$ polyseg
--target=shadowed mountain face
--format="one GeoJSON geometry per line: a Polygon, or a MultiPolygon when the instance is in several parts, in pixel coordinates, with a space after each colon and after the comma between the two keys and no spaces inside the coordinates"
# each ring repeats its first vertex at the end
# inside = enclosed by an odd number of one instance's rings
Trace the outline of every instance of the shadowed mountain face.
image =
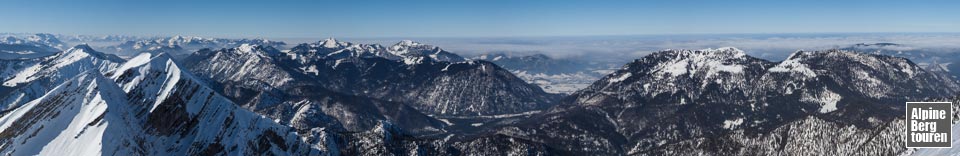
{"type": "MultiPolygon", "coordinates": [[[[540,88],[526,83],[505,70],[489,62],[479,61],[451,62],[442,60],[462,60],[438,48],[408,41],[401,42],[388,49],[369,47],[383,47],[378,45],[353,44],[330,39],[321,42],[297,46],[290,52],[282,53],[269,47],[253,46],[228,49],[199,51],[184,61],[192,71],[221,84],[232,84],[223,86],[227,95],[238,98],[238,101],[250,101],[253,95],[263,95],[271,90],[277,90],[284,94],[297,96],[310,95],[301,88],[322,88],[313,90],[326,90],[342,94],[377,99],[385,102],[405,104],[426,114],[445,116],[469,116],[520,113],[549,107],[559,96],[543,92],[540,88]],[[451,56],[440,57],[447,54],[451,56]]],[[[276,105],[260,98],[257,105],[276,105]]],[[[274,97],[289,100],[298,98],[274,97]]],[[[295,103],[297,99],[286,103],[295,103]]]]}
{"type": "Polygon", "coordinates": [[[940,73],[926,71],[906,59],[836,50],[809,52],[799,51],[783,62],[770,62],[747,56],[735,48],[695,50],[675,50],[658,52],[625,65],[623,69],[605,77],[589,87],[566,98],[562,103],[566,104],[531,122],[537,125],[517,126],[512,133],[546,139],[563,139],[566,135],[543,134],[533,133],[558,129],[575,130],[585,126],[600,127],[593,131],[583,133],[590,138],[610,143],[603,146],[581,150],[573,147],[596,147],[588,144],[556,145],[573,148],[573,152],[594,153],[612,151],[605,148],[618,149],[630,154],[712,153],[717,154],[777,154],[803,152],[798,149],[815,150],[821,153],[856,154],[894,154],[904,151],[901,144],[903,101],[948,96],[957,92],[958,84],[940,73]],[[566,117],[562,116],[591,116],[602,121],[579,124],[579,120],[592,117],[566,117]],[[855,139],[839,140],[835,137],[800,137],[814,135],[850,136],[855,139]],[[850,128],[850,131],[821,132],[819,128],[850,128]],[[598,131],[616,131],[617,136],[598,131]],[[829,145],[841,145],[841,149],[836,149],[829,145]],[[614,143],[625,139],[623,144],[614,143]]]}
{"type": "Polygon", "coordinates": [[[547,108],[550,103],[546,101],[517,102],[510,98],[539,99],[558,98],[526,83],[492,63],[482,61],[454,62],[436,61],[429,57],[396,55],[382,57],[369,52],[348,52],[344,49],[331,52],[327,55],[317,54],[325,48],[335,48],[352,44],[327,40],[312,46],[297,46],[302,47],[315,47],[317,52],[300,53],[293,51],[284,53],[267,46],[246,45],[231,49],[201,50],[182,61],[190,70],[217,90],[246,108],[278,120],[295,128],[310,142],[322,144],[324,149],[339,149],[338,152],[360,154],[408,153],[414,150],[429,153],[454,154],[462,152],[499,154],[524,152],[532,149],[548,151],[546,147],[531,141],[520,141],[510,137],[481,135],[480,138],[455,141],[425,136],[446,136],[446,127],[453,123],[443,122],[425,114],[467,112],[491,114],[517,113],[547,108]],[[427,100],[446,100],[443,104],[427,100]],[[350,55],[333,55],[339,53],[355,53],[350,55]],[[410,146],[423,148],[410,150],[410,146]],[[359,150],[370,148],[376,150],[359,150]],[[423,103],[432,104],[426,107],[423,103]]]}
{"type": "Polygon", "coordinates": [[[308,130],[321,127],[343,131],[359,131],[373,128],[381,120],[388,120],[412,131],[434,132],[442,128],[442,123],[421,113],[413,108],[402,103],[386,101],[336,92],[324,88],[323,84],[316,80],[314,76],[307,75],[286,64],[280,62],[284,55],[271,47],[266,47],[254,45],[247,45],[236,48],[213,51],[205,50],[199,51],[184,61],[190,69],[200,77],[209,80],[218,91],[240,103],[245,108],[272,117],[302,130],[308,130]]]}

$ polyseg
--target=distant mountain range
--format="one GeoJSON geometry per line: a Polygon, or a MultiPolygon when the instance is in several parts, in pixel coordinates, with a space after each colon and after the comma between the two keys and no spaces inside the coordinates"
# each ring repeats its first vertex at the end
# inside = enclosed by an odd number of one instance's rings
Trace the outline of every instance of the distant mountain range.
{"type": "Polygon", "coordinates": [[[271,41],[263,39],[228,39],[210,38],[175,36],[174,37],[138,40],[134,41],[126,41],[119,44],[120,45],[108,46],[103,48],[106,52],[124,56],[134,56],[143,52],[147,52],[155,54],[164,53],[168,53],[169,55],[178,57],[184,55],[186,55],[203,48],[229,48],[236,47],[243,44],[257,44],[278,47],[286,45],[285,43],[276,41],[271,41]]]}
{"type": "Polygon", "coordinates": [[[65,44],[50,34],[41,34],[28,35],[25,37],[7,36],[0,38],[0,59],[16,59],[21,58],[26,59],[49,55],[59,51],[64,48],[65,44]]]}

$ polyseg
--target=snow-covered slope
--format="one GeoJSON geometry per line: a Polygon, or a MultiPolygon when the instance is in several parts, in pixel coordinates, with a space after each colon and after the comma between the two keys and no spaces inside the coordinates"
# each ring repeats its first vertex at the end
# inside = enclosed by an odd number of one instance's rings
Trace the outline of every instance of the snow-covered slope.
{"type": "Polygon", "coordinates": [[[33,58],[31,59],[0,59],[0,80],[5,80],[9,79],[14,76],[15,76],[23,70],[29,67],[31,67],[38,63],[43,59],[39,58],[33,58]]]}
{"type": "Polygon", "coordinates": [[[79,74],[76,78],[70,79],[42,97],[15,109],[0,119],[0,139],[4,153],[15,155],[96,155],[105,154],[128,155],[320,155],[322,151],[301,140],[293,129],[274,122],[270,119],[242,109],[194,80],[190,74],[182,72],[172,60],[164,55],[153,57],[147,53],[124,64],[108,78],[93,70],[79,74]]]}
{"type": "Polygon", "coordinates": [[[128,108],[125,93],[111,80],[104,77],[97,71],[88,71],[66,81],[42,97],[11,111],[0,119],[0,153],[7,155],[98,155],[102,154],[137,155],[146,150],[141,144],[144,137],[138,134],[142,131],[135,121],[127,119],[133,115],[128,108]]]}
{"type": "Polygon", "coordinates": [[[389,52],[395,55],[404,56],[405,58],[422,56],[430,58],[437,61],[450,62],[458,62],[466,60],[462,57],[444,50],[436,46],[429,45],[423,44],[409,40],[404,40],[389,47],[389,52]]]}
{"type": "Polygon", "coordinates": [[[565,99],[562,103],[570,105],[554,109],[528,123],[504,128],[511,136],[543,140],[547,143],[568,142],[573,143],[554,145],[575,153],[589,154],[616,151],[620,154],[653,155],[696,154],[736,155],[756,153],[771,155],[812,151],[819,154],[860,155],[889,155],[904,152],[899,134],[902,130],[902,102],[949,95],[957,93],[957,84],[941,75],[925,71],[906,59],[836,50],[809,52],[797,52],[783,62],[771,62],[751,57],[734,48],[697,50],[669,50],[655,53],[625,65],[623,69],[613,73],[565,99]],[[574,131],[587,129],[577,137],[559,131],[574,131]],[[593,144],[564,140],[597,140],[600,144],[593,144]]]}
{"type": "Polygon", "coordinates": [[[449,62],[455,62],[466,61],[463,57],[444,50],[439,47],[406,40],[400,42],[387,48],[378,44],[356,44],[338,41],[334,37],[314,43],[306,43],[296,46],[291,49],[291,57],[303,63],[307,63],[312,60],[323,59],[339,59],[355,57],[362,58],[383,58],[393,60],[402,60],[409,63],[413,63],[420,57],[426,57],[436,61],[449,62]]]}
{"type": "MultiPolygon", "coordinates": [[[[526,83],[506,70],[486,61],[471,61],[453,62],[463,58],[439,48],[410,41],[403,41],[387,49],[377,45],[355,44],[329,39],[315,43],[301,44],[286,52],[284,57],[272,57],[277,60],[261,61],[258,66],[273,68],[265,71],[286,70],[288,74],[277,74],[280,79],[289,75],[296,81],[313,83],[329,90],[345,94],[403,103],[411,106],[427,114],[438,115],[470,116],[483,115],[511,114],[546,108],[551,105],[557,96],[544,92],[540,88],[526,83]],[[434,58],[448,60],[439,61],[434,58]]],[[[214,69],[201,68],[197,73],[220,73],[214,69]]],[[[203,65],[206,62],[229,63],[222,61],[187,61],[203,65]]],[[[230,68],[240,68],[241,64],[234,64],[230,68]]],[[[222,79],[213,75],[212,79],[222,79]]],[[[270,87],[283,88],[278,86],[270,87]]]]}
{"type": "Polygon", "coordinates": [[[245,110],[201,83],[191,74],[180,68],[174,61],[164,54],[153,56],[146,52],[132,59],[113,72],[106,74],[114,80],[127,95],[133,114],[144,128],[145,133],[157,137],[150,140],[160,148],[146,153],[153,155],[237,154],[244,155],[294,155],[317,154],[321,152],[301,140],[293,128],[283,126],[270,119],[245,110]]]}
{"type": "Polygon", "coordinates": [[[385,101],[335,92],[324,88],[323,81],[319,81],[310,73],[301,73],[302,68],[287,61],[282,61],[282,56],[275,49],[258,45],[243,45],[237,48],[212,51],[200,51],[184,60],[187,67],[200,78],[208,79],[213,83],[214,89],[247,109],[263,114],[299,129],[306,131],[317,128],[325,128],[331,131],[360,131],[372,128],[381,120],[389,121],[412,132],[435,132],[442,128],[442,123],[402,103],[385,101]]]}
{"type": "Polygon", "coordinates": [[[62,79],[69,78],[88,69],[92,69],[104,72],[110,70],[125,60],[115,56],[94,51],[89,45],[81,44],[65,51],[49,57],[42,62],[26,70],[21,71],[14,76],[4,81],[3,86],[14,86],[36,80],[39,78],[46,76],[55,76],[62,79]]]}
{"type": "Polygon", "coordinates": [[[314,75],[327,88],[334,91],[386,100],[406,103],[428,114],[462,116],[490,115],[518,113],[545,108],[551,105],[556,96],[542,91],[539,87],[528,84],[507,71],[491,63],[483,61],[471,61],[454,63],[434,61],[426,57],[420,57],[415,59],[401,61],[378,58],[349,58],[333,60],[323,60],[314,64],[302,64],[303,69],[314,69],[318,72],[304,71],[307,75],[314,75]],[[325,73],[315,75],[311,73],[325,73]]]}
{"type": "MultiPolygon", "coordinates": [[[[281,87],[294,80],[292,75],[283,70],[273,58],[282,55],[278,50],[268,46],[244,44],[238,47],[227,49],[223,49],[216,51],[199,51],[189,58],[185,58],[186,62],[190,62],[189,68],[194,69],[204,69],[192,71],[196,74],[213,79],[220,82],[240,82],[249,79],[256,80],[272,87],[281,87]]],[[[242,85],[260,85],[258,84],[239,84],[242,85]]]]}
{"type": "Polygon", "coordinates": [[[106,72],[112,70],[125,61],[117,56],[101,53],[94,50],[87,45],[81,44],[62,52],[27,63],[19,63],[27,67],[21,68],[15,72],[17,73],[5,78],[2,86],[12,89],[8,92],[0,95],[2,102],[0,106],[3,110],[8,110],[39,97],[57,85],[72,77],[89,70],[101,72],[106,72]]]}
{"type": "Polygon", "coordinates": [[[865,53],[882,55],[886,55],[905,58],[910,60],[922,68],[929,71],[949,73],[950,76],[955,79],[960,78],[960,55],[958,55],[959,51],[957,49],[943,48],[921,48],[912,46],[893,43],[860,43],[843,48],[843,50],[858,51],[865,53]]]}

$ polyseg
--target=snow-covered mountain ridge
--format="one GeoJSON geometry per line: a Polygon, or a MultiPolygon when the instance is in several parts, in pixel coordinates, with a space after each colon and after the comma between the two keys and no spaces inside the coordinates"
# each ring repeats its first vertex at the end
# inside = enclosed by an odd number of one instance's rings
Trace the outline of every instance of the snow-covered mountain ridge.
{"type": "Polygon", "coordinates": [[[45,57],[30,59],[10,60],[11,68],[7,68],[11,74],[7,77],[3,77],[3,86],[10,89],[0,94],[2,101],[0,107],[3,111],[7,111],[20,105],[40,97],[48,91],[66,80],[74,77],[81,73],[91,70],[101,72],[106,72],[114,69],[125,61],[116,56],[98,52],[94,50],[87,45],[81,44],[62,52],[45,57]]]}
{"type": "Polygon", "coordinates": [[[8,134],[0,138],[7,141],[4,153],[17,155],[26,154],[56,155],[61,154],[95,154],[108,153],[126,155],[199,155],[221,154],[320,155],[322,151],[309,143],[303,142],[293,129],[276,123],[272,120],[245,110],[197,82],[190,73],[185,73],[167,56],[153,56],[146,54],[137,57],[108,73],[109,79],[94,70],[84,72],[60,85],[42,97],[14,110],[0,120],[3,124],[1,133],[8,134]],[[34,135],[20,135],[29,132],[34,135]]]}
{"type": "Polygon", "coordinates": [[[407,40],[401,41],[389,47],[385,47],[378,44],[357,44],[339,41],[333,38],[329,38],[315,43],[304,43],[291,48],[289,53],[293,59],[302,62],[306,62],[312,59],[314,60],[319,58],[338,59],[352,57],[369,58],[376,57],[394,60],[402,60],[408,64],[417,62],[420,57],[427,57],[435,61],[452,62],[458,62],[466,60],[462,57],[453,53],[444,50],[436,46],[429,45],[407,40]]]}
{"type": "Polygon", "coordinates": [[[128,41],[115,45],[102,48],[104,51],[124,56],[135,56],[142,52],[150,52],[155,54],[164,53],[174,56],[186,55],[201,49],[206,48],[218,49],[221,48],[230,48],[237,47],[243,44],[253,44],[264,45],[281,48],[287,44],[283,42],[261,39],[231,39],[209,38],[181,36],[177,36],[142,40],[128,41]]]}
{"type": "Polygon", "coordinates": [[[685,155],[709,154],[726,155],[773,155],[813,151],[820,154],[863,155],[884,155],[899,154],[907,151],[902,145],[902,102],[937,97],[949,96],[958,92],[956,82],[940,73],[926,71],[907,59],[842,50],[799,51],[783,62],[772,62],[752,57],[735,48],[697,50],[667,50],[651,54],[626,65],[620,70],[597,81],[590,86],[565,98],[560,105],[518,124],[504,126],[494,133],[537,141],[557,149],[576,154],[685,155]]]}

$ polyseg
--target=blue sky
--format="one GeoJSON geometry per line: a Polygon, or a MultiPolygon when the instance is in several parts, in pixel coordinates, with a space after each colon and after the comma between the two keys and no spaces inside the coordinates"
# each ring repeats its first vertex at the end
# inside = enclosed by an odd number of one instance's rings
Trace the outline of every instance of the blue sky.
{"type": "Polygon", "coordinates": [[[225,37],[315,37],[319,36],[352,37],[499,37],[682,34],[777,33],[892,32],[960,32],[960,1],[774,1],[562,1],[550,0],[536,1],[284,1],[152,1],[112,0],[75,1],[39,0],[0,1],[0,32],[40,32],[99,35],[108,34],[139,35],[191,35],[225,37]]]}

